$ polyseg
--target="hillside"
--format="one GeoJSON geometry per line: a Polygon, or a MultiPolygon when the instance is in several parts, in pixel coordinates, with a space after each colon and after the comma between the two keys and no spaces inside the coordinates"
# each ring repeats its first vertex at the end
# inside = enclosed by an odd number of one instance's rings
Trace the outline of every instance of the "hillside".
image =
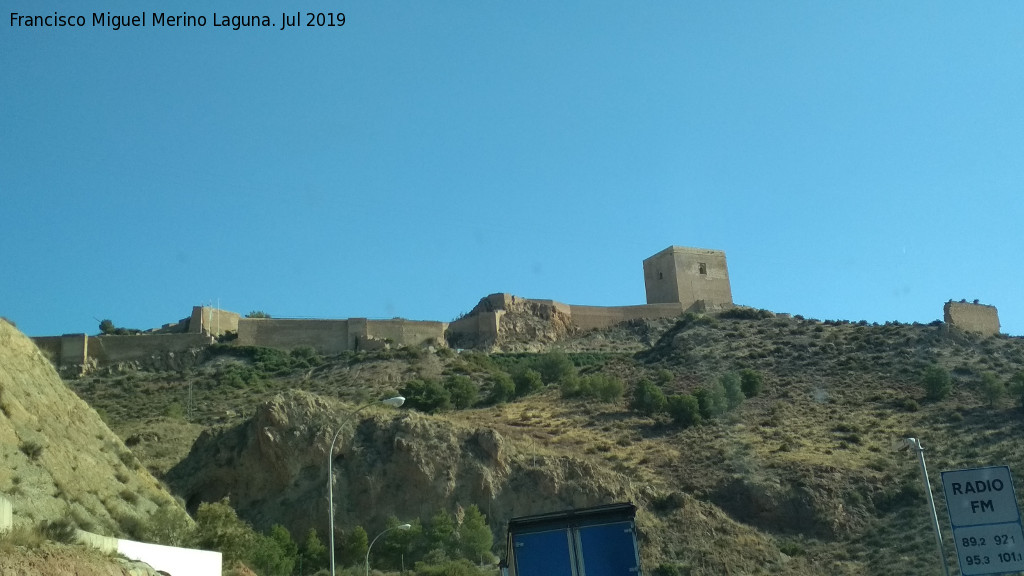
{"type": "Polygon", "coordinates": [[[94,410],[71,391],[59,378],[53,367],[28,339],[7,322],[0,320],[0,458],[4,464],[0,469],[0,492],[12,500],[15,525],[71,519],[81,528],[107,535],[123,535],[162,504],[174,500],[144,468],[116,434],[110,431],[94,410]]]}
{"type": "MultiPolygon", "coordinates": [[[[502,404],[424,414],[409,409],[365,411],[335,449],[336,503],[340,528],[381,529],[389,516],[428,522],[434,510],[455,513],[475,503],[499,535],[510,516],[625,499],[638,503],[645,571],[651,574],[924,574],[938,567],[917,462],[902,444],[907,435],[922,438],[935,482],[939,470],[1001,464],[1023,471],[1024,452],[1015,440],[1023,430],[1019,405],[1006,394],[1011,377],[1024,370],[1024,340],[1002,336],[984,338],[948,331],[943,325],[877,325],[783,317],[754,312],[682,317],[676,322],[634,322],[610,330],[566,335],[550,348],[568,350],[581,379],[602,375],[625,382],[626,396],[613,402],[566,396],[556,383],[502,404]],[[725,374],[749,369],[763,376],[763,392],[717,418],[689,428],[678,425],[666,414],[642,415],[627,407],[631,391],[645,378],[672,396],[710,387],[725,374]],[[953,392],[943,400],[927,400],[920,377],[931,366],[941,366],[953,375],[953,392]],[[987,385],[995,380],[1004,394],[997,397],[987,385]]],[[[197,369],[183,372],[95,374],[70,383],[86,400],[108,415],[145,464],[168,479],[191,506],[229,494],[240,515],[262,529],[281,522],[297,534],[311,526],[326,530],[324,487],[328,435],[354,406],[401,391],[424,391],[423,382],[468,380],[484,400],[507,374],[543,355],[403,350],[319,358],[302,350],[291,353],[215,348],[197,369]],[[192,390],[191,423],[187,421],[189,386],[192,390]]]]}

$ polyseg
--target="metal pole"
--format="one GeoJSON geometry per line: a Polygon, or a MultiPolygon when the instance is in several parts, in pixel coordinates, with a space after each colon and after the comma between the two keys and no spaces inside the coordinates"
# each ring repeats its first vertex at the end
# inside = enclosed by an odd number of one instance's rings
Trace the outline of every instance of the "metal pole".
{"type": "Polygon", "coordinates": [[[329,495],[329,521],[330,543],[330,572],[331,576],[335,576],[334,528],[333,487],[333,476],[332,472],[333,462],[333,451],[335,442],[346,424],[357,414],[366,408],[375,404],[380,403],[394,407],[400,407],[406,399],[400,396],[381,401],[375,401],[365,404],[349,414],[342,422],[333,437],[328,453],[327,479],[329,495]]]}
{"type": "Polygon", "coordinates": [[[390,531],[397,529],[407,530],[411,528],[411,524],[404,524],[396,526],[387,529],[378,534],[370,543],[367,550],[366,555],[365,562],[366,572],[366,576],[369,576],[369,557],[371,549],[374,544],[381,536],[390,531]]]}
{"type": "Polygon", "coordinates": [[[945,576],[949,576],[950,572],[947,563],[933,495],[924,458],[924,450],[919,439],[915,438],[905,438],[912,450],[916,451],[919,460],[926,492],[930,508],[932,522],[935,534],[937,548],[944,570],[945,576]]]}

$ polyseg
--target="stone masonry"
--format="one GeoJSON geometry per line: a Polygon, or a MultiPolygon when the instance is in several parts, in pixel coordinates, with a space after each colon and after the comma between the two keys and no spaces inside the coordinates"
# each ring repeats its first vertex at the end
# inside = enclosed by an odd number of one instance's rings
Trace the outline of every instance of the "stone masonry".
{"type": "Polygon", "coordinates": [[[947,326],[966,332],[974,332],[986,335],[993,335],[1000,333],[1000,326],[997,310],[995,306],[979,304],[977,299],[970,303],[965,300],[957,302],[950,300],[944,304],[944,321],[947,326]]]}

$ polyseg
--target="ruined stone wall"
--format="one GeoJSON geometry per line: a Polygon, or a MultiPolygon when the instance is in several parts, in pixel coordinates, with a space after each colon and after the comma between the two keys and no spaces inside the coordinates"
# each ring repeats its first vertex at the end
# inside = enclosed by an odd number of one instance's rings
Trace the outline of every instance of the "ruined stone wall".
{"type": "Polygon", "coordinates": [[[211,307],[194,306],[188,328],[189,333],[203,334],[219,336],[229,332],[237,332],[240,318],[239,314],[211,307]]]}
{"type": "Polygon", "coordinates": [[[987,335],[999,334],[1000,326],[997,310],[995,306],[980,304],[975,301],[971,303],[964,301],[959,302],[949,301],[944,305],[944,320],[947,326],[967,332],[976,332],[987,335]]]}
{"type": "Polygon", "coordinates": [[[353,349],[350,338],[349,320],[279,319],[257,318],[241,318],[238,322],[238,335],[237,344],[242,345],[267,347],[285,350],[306,346],[313,347],[319,354],[334,355],[353,349]]]}

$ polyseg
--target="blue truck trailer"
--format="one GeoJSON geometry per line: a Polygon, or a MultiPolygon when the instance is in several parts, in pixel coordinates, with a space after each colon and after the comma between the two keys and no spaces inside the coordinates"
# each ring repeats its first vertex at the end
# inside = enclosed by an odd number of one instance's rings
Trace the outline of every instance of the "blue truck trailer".
{"type": "Polygon", "coordinates": [[[636,508],[631,502],[514,518],[508,522],[505,560],[502,566],[502,576],[642,576],[635,527],[636,508]]]}

